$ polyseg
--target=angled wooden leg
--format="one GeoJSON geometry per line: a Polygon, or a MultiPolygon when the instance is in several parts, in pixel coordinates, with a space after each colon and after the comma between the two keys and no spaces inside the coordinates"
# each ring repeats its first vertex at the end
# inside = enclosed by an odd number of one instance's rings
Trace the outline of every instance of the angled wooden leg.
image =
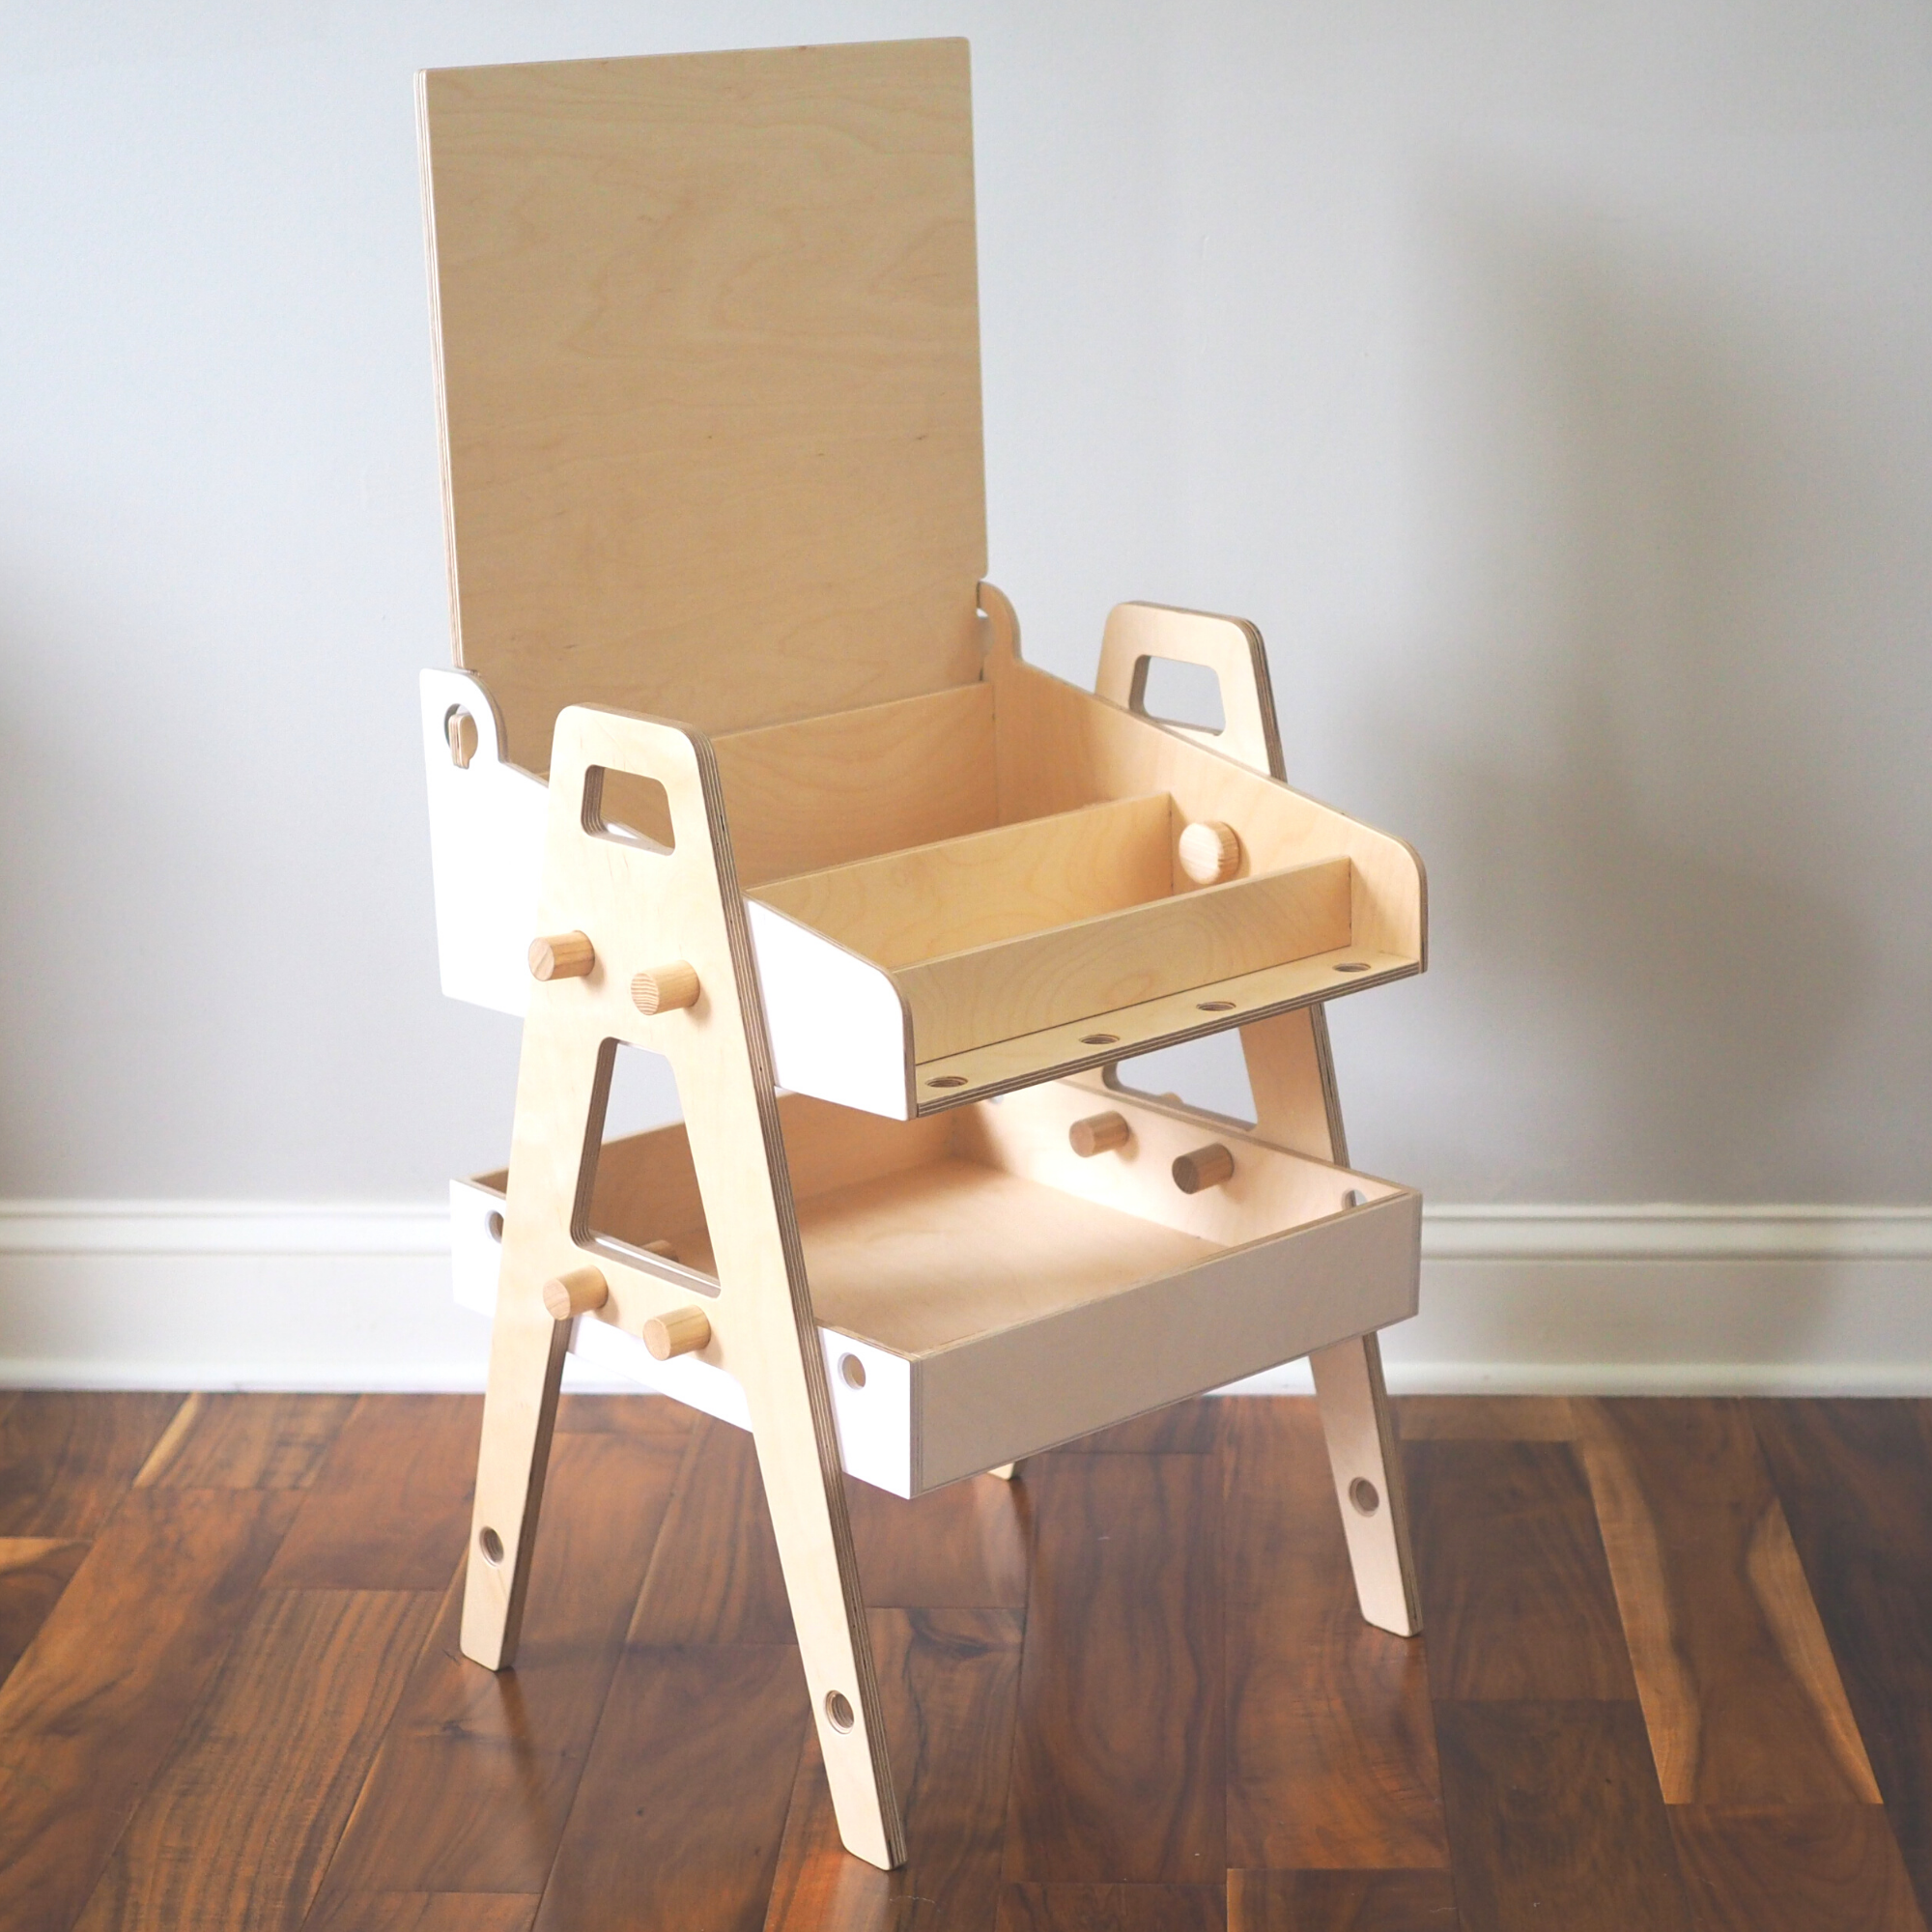
{"type": "MultiPolygon", "coordinates": [[[[1416,1634],[1421,1627],[1400,1460],[1385,1391],[1378,1339],[1373,1332],[1317,1350],[1309,1356],[1361,1611],[1366,1621],[1402,1635],[1416,1634]]],[[[1348,1154],[1323,1010],[1318,1004],[1242,1028],[1242,1043],[1262,1134],[1296,1151],[1346,1165],[1348,1154]]]]}

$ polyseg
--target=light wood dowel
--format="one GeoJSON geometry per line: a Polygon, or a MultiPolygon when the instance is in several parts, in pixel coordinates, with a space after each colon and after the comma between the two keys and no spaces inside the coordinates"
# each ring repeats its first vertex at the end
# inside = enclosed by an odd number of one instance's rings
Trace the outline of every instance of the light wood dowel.
{"type": "Polygon", "coordinates": [[[1242,856],[1241,840],[1232,826],[1220,821],[1195,821],[1185,826],[1179,838],[1178,850],[1180,868],[1189,880],[1200,886],[1218,884],[1233,879],[1239,867],[1242,856]]]}
{"type": "Polygon", "coordinates": [[[468,769],[478,750],[479,738],[475,720],[467,712],[459,709],[451,713],[447,721],[445,730],[452,761],[457,767],[468,769]]]}
{"type": "Polygon", "coordinates": [[[1068,1142],[1074,1153],[1085,1159],[1124,1146],[1131,1138],[1131,1128],[1123,1116],[1116,1111],[1106,1111],[1075,1121],[1068,1129],[1068,1142]]]}
{"type": "Polygon", "coordinates": [[[1172,1173],[1175,1183],[1182,1192],[1191,1195],[1221,1184],[1232,1178],[1236,1165],[1232,1151],[1222,1143],[1213,1143],[1177,1157],[1173,1163],[1172,1173]]]}
{"type": "Polygon", "coordinates": [[[711,1328],[708,1317],[696,1306],[688,1306],[646,1320],[642,1327],[642,1339],[651,1355],[660,1360],[667,1360],[676,1355],[703,1350],[711,1341],[711,1328]]]}
{"type": "Polygon", "coordinates": [[[595,951],[589,938],[580,930],[563,934],[541,936],[532,941],[528,952],[528,966],[532,977],[540,981],[587,976],[596,964],[595,951]]]}
{"type": "Polygon", "coordinates": [[[690,963],[679,960],[635,974],[631,983],[632,999],[639,1010],[645,1015],[693,1007],[697,999],[700,988],[697,975],[690,963]]]}
{"type": "Polygon", "coordinates": [[[542,1291],[544,1305],[554,1319],[560,1321],[603,1307],[609,1298],[609,1288],[603,1273],[593,1266],[583,1266],[561,1274],[546,1282],[542,1291]]]}

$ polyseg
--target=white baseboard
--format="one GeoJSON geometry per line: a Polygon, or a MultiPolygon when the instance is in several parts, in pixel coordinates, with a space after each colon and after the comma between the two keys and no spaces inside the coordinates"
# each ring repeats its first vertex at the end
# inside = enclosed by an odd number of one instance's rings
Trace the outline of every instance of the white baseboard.
{"type": "MultiPolygon", "coordinates": [[[[1390,1386],[1404,1392],[1932,1394],[1932,1208],[1449,1206],[1425,1212],[1422,1313],[1383,1336],[1390,1386]]],[[[485,1326],[451,1301],[446,1210],[440,1205],[0,1201],[0,1385],[125,1388],[480,1389],[487,1350],[485,1326]]],[[[1244,1382],[1242,1389],[1306,1390],[1303,1364],[1244,1382]]]]}

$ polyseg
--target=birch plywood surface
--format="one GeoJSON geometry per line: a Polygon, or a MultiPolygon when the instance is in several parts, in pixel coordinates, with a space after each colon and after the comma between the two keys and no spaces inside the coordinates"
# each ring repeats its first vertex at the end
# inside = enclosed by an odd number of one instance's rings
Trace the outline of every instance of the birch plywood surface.
{"type": "Polygon", "coordinates": [[[443,407],[446,505],[457,663],[482,675],[503,712],[512,760],[545,769],[555,713],[567,702],[602,703],[727,731],[966,685],[980,675],[976,586],[985,563],[970,99],[966,43],[935,41],[437,71],[421,76],[420,108],[443,407]]]}

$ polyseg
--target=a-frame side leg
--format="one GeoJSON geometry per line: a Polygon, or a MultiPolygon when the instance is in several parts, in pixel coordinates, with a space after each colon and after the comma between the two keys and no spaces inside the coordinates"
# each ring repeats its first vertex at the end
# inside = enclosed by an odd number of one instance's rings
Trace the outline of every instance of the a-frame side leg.
{"type": "MultiPolygon", "coordinates": [[[[1373,1332],[1314,1351],[1309,1357],[1361,1611],[1366,1621],[1401,1635],[1416,1634],[1421,1627],[1400,1459],[1384,1385],[1378,1339],[1373,1332]]],[[[1317,1004],[1246,1026],[1241,1038],[1262,1135],[1296,1151],[1346,1165],[1348,1156],[1323,1009],[1317,1004]]]]}
{"type": "Polygon", "coordinates": [[[905,1849],[860,1586],[823,1355],[805,1273],[753,954],[731,855],[718,773],[708,743],[678,726],[576,706],[559,716],[554,743],[540,925],[571,966],[531,990],[505,1210],[504,1250],[462,1631],[465,1654],[497,1668],[511,1659],[527,1575],[567,1323],[549,1319],[544,1284],[572,1285],[591,1318],[640,1335],[646,1322],[675,1318],[680,1340],[743,1385],[837,1818],[846,1849],[883,1868],[903,1862],[905,1849]],[[669,1262],[597,1239],[588,1227],[593,1169],[614,1043],[629,1042],[667,1056],[676,1077],[717,1270],[716,1285],[669,1262]],[[675,845],[666,852],[606,834],[598,818],[604,770],[655,779],[666,790],[675,845]]]}

